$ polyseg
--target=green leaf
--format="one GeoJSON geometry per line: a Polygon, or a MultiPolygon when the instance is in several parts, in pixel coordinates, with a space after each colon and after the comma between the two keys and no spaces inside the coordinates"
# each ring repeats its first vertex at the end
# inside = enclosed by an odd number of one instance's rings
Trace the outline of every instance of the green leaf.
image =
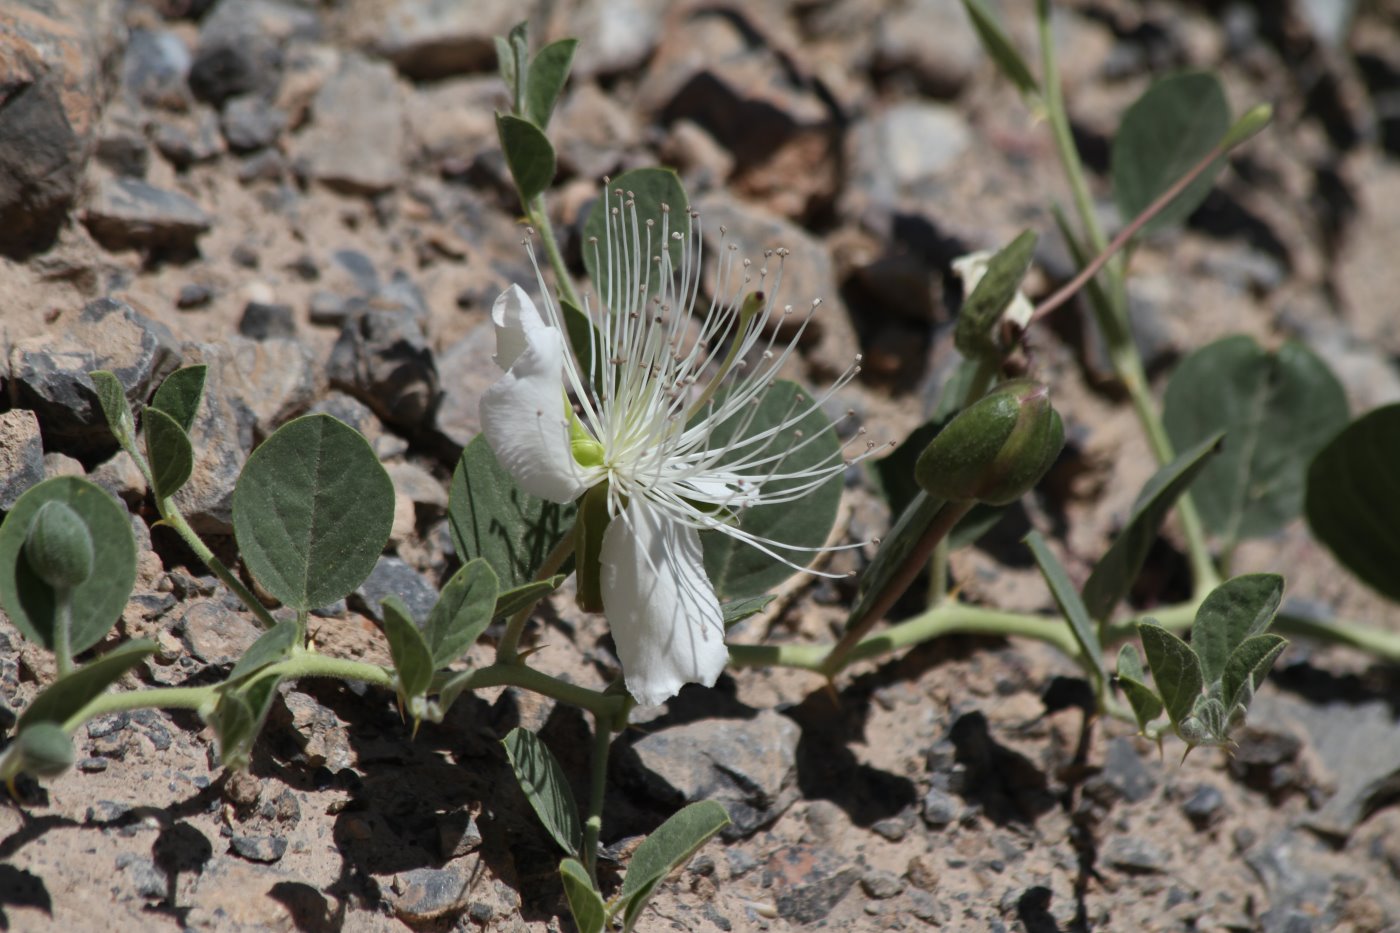
{"type": "Polygon", "coordinates": [[[1041,89],[1026,63],[983,0],[963,0],[963,4],[986,51],[1007,79],[1011,81],[1024,98],[1032,98],[1039,95],[1041,89]]]}
{"type": "MultiPolygon", "coordinates": [[[[1174,183],[1212,152],[1231,128],[1231,114],[1220,81],[1212,73],[1182,73],[1155,82],[1124,114],[1110,155],[1114,197],[1124,224],[1133,220],[1174,183]]],[[[1143,233],[1161,230],[1184,221],[1207,196],[1225,162],[1219,158],[1143,228],[1143,233]]]]}
{"type": "Polygon", "coordinates": [[[1228,660],[1244,641],[1267,630],[1281,602],[1284,585],[1283,577],[1273,574],[1251,574],[1236,577],[1218,586],[1205,598],[1197,612],[1192,627],[1191,644],[1199,658],[1205,683],[1213,684],[1222,678],[1228,660]]]}
{"type": "Polygon", "coordinates": [[[638,846],[628,867],[618,899],[624,906],[625,928],[631,931],[656,887],[667,875],[687,862],[700,847],[731,822],[723,806],[712,800],[704,800],[687,806],[669,818],[638,846]]]}
{"type": "Polygon", "coordinates": [[[389,644],[391,657],[397,676],[401,693],[406,698],[420,697],[424,695],[432,678],[434,667],[432,654],[428,644],[401,600],[392,594],[381,602],[384,630],[389,644]]]}
{"type": "Polygon", "coordinates": [[[157,408],[148,408],[143,418],[144,434],[148,461],[151,469],[153,492],[157,497],[163,499],[173,496],[190,478],[193,468],[193,446],[186,432],[172,416],[157,408]]]}
{"type": "Polygon", "coordinates": [[[299,635],[300,627],[295,620],[288,619],[280,622],[266,631],[256,640],[236,663],[226,679],[225,684],[233,684],[250,676],[267,666],[281,661],[289,657],[299,635]]]}
{"type": "MultiPolygon", "coordinates": [[[[681,233],[683,240],[677,240],[668,236],[665,242],[673,269],[679,269],[685,241],[690,237],[689,203],[678,175],[671,169],[644,168],[627,171],[611,179],[606,191],[594,202],[584,225],[582,248],[584,264],[598,301],[605,308],[613,308],[617,303],[611,293],[612,284],[607,266],[609,225],[616,231],[617,217],[609,217],[609,210],[623,208],[615,193],[621,189],[627,199],[635,202],[638,229],[642,238],[647,236],[647,222],[652,220],[651,239],[652,248],[647,252],[648,260],[659,255],[663,227],[670,233],[681,233]],[[669,216],[662,209],[662,205],[669,207],[669,216]]],[[[662,292],[657,264],[647,261],[647,295],[656,296],[662,292]]],[[[627,216],[624,228],[627,238],[627,256],[633,253],[631,220],[627,216]]],[[[586,350],[578,356],[586,362],[586,350]]]]}
{"type": "Polygon", "coordinates": [[[254,742],[261,731],[276,696],[280,678],[273,676],[253,679],[236,688],[224,692],[209,720],[218,740],[220,763],[231,770],[243,770],[248,767],[254,742]]]}
{"type": "Polygon", "coordinates": [[[131,408],[123,386],[113,373],[99,369],[88,374],[94,385],[96,394],[109,427],[119,444],[130,451],[133,445],[135,436],[135,423],[131,408]]]}
{"type": "MultiPolygon", "coordinates": [[[[478,558],[468,562],[456,572],[443,589],[426,622],[423,633],[432,661],[432,668],[441,668],[458,659],[472,646],[491,622],[499,607],[498,583],[495,573],[486,561],[478,558]]],[[[544,583],[546,593],[551,588],[544,583]]]]}
{"type": "Polygon", "coordinates": [[[524,584],[499,593],[492,616],[493,621],[508,617],[523,609],[532,606],[557,589],[566,578],[566,574],[557,574],[547,579],[524,584]]]}
{"type": "Polygon", "coordinates": [[[777,597],[766,594],[753,597],[738,599],[723,603],[721,607],[723,624],[726,630],[741,621],[763,611],[777,597]]]}
{"type": "Polygon", "coordinates": [[[565,858],[560,865],[560,873],[564,890],[578,933],[603,933],[606,927],[607,911],[601,896],[594,887],[583,864],[574,858],[565,858]]]}
{"type": "Polygon", "coordinates": [[[1305,512],[1313,534],[1360,580],[1392,600],[1400,602],[1400,475],[1395,466],[1400,462],[1400,404],[1392,404],[1365,414],[1348,425],[1319,452],[1308,469],[1305,512]]]}
{"type": "Polygon", "coordinates": [[[1137,650],[1133,645],[1124,645],[1120,650],[1117,661],[1117,679],[1133,710],[1140,733],[1145,732],[1148,724],[1163,712],[1163,705],[1159,697],[1145,683],[1146,679],[1137,650]]]}
{"type": "Polygon", "coordinates": [[[1151,619],[1138,626],[1148,665],[1166,711],[1174,726],[1179,726],[1192,712],[1203,690],[1203,676],[1198,658],[1187,643],[1151,619]]]}
{"type": "Polygon", "coordinates": [[[1267,103],[1260,103],[1251,108],[1235,122],[1220,143],[1221,150],[1228,151],[1244,143],[1268,127],[1273,118],[1273,106],[1267,103]]]}
{"type": "Polygon", "coordinates": [[[1208,530],[1221,537],[1227,551],[1241,538],[1261,537],[1275,532],[1302,512],[1306,466],[1348,417],[1345,391],[1319,356],[1297,342],[1286,343],[1276,354],[1263,350],[1251,337],[1240,335],[1223,339],[1197,350],[1178,366],[1165,392],[1164,423],[1173,445],[1180,449],[1223,430],[1226,438],[1220,454],[1205,466],[1192,492],[1208,530]]]}
{"type": "Polygon", "coordinates": [[[1276,660],[1288,644],[1286,639],[1271,633],[1264,633],[1248,637],[1233,651],[1223,669],[1221,681],[1221,695],[1230,712],[1241,706],[1248,706],[1257,687],[1261,684],[1276,660]]]}
{"type": "Polygon", "coordinates": [[[582,844],[582,826],[577,807],[566,778],[556,758],[535,734],[524,729],[514,728],[502,741],[520,785],[527,799],[549,833],[567,854],[579,857],[582,844]]]}
{"type": "Polygon", "coordinates": [[[556,171],[556,163],[554,149],[543,132],[528,120],[508,114],[498,114],[496,118],[500,143],[523,203],[529,202],[546,190],[552,182],[556,171]]]}
{"type": "Polygon", "coordinates": [[[989,260],[986,273],[963,303],[955,329],[954,342],[959,352],[968,359],[1001,358],[1002,352],[995,339],[995,330],[997,323],[1019,289],[1029,267],[1038,237],[1034,231],[1026,230],[989,260]]]}
{"type": "Polygon", "coordinates": [[[32,519],[47,501],[63,502],[82,520],[94,544],[93,570],[84,582],[71,590],[70,645],[75,655],[100,642],[120,616],[135,585],[137,553],[128,510],[102,488],[81,477],[63,476],[42,481],[23,493],[0,525],[0,607],[24,637],[53,651],[56,626],[55,591],[34,572],[24,551],[32,519]]]}
{"type": "Polygon", "coordinates": [[[19,718],[16,727],[18,731],[36,723],[49,722],[61,725],[120,678],[122,674],[156,652],[157,644],[149,639],[140,639],[122,644],[55,681],[37,695],[19,718]]]}
{"type": "Polygon", "coordinates": [[[1029,547],[1036,563],[1050,588],[1059,609],[1068,622],[1080,649],[1091,662],[1095,673],[1101,682],[1105,676],[1105,671],[1101,646],[1096,628],[1093,624],[1081,599],[1060,562],[1049,549],[1039,532],[1032,530],[1024,539],[1024,543],[1029,547]]]}
{"type": "Polygon", "coordinates": [[[1095,567],[1083,590],[1084,603],[1092,618],[1104,621],[1127,593],[1143,564],[1153,541],[1172,506],[1196,478],[1220,443],[1222,435],[1217,433],[1185,451],[1169,464],[1163,467],[1147,482],[1134,505],[1125,527],[1095,567]]]}
{"type": "Polygon", "coordinates": [[[394,510],[393,484],[365,439],[358,432],[327,414],[300,417],[282,426],[249,456],[233,494],[234,531],[243,560],[254,578],[272,595],[287,606],[303,611],[332,603],[353,591],[371,572],[389,536],[394,510]]]}
{"type": "MultiPolygon", "coordinates": [[[[37,722],[18,733],[12,746],[0,760],[7,764],[11,754],[17,755],[19,768],[24,772],[38,778],[50,778],[59,776],[71,767],[75,759],[75,753],[71,737],[58,724],[51,722],[37,722]]],[[[0,774],[9,769],[0,767],[0,774]]]]}
{"type": "Polygon", "coordinates": [[[478,557],[484,559],[496,573],[501,588],[507,592],[531,583],[547,557],[572,528],[574,505],[558,505],[526,494],[499,464],[485,437],[477,436],[465,447],[454,472],[449,493],[449,526],[457,553],[464,562],[478,557]]]}
{"type": "Polygon", "coordinates": [[[163,381],[153,396],[151,406],[166,413],[186,432],[191,430],[197,416],[205,385],[207,368],[204,363],[178,369],[163,381]]]}
{"type": "Polygon", "coordinates": [[[493,37],[497,60],[498,72],[512,101],[516,100],[519,96],[517,82],[519,73],[514,52],[508,39],[500,36],[493,37]]]}
{"type": "Polygon", "coordinates": [[[551,43],[539,51],[529,65],[527,82],[525,115],[540,129],[546,128],[553,110],[566,82],[578,43],[578,39],[568,38],[551,43]]]}
{"type": "MultiPolygon", "coordinates": [[[[794,548],[817,548],[824,544],[835,522],[842,489],[842,476],[838,473],[796,501],[743,509],[738,515],[738,527],[750,535],[794,548]]],[[[703,532],[704,567],[721,601],[761,595],[794,574],[795,569],[720,531],[703,532]]],[[[784,436],[775,437],[767,452],[775,454],[791,443],[790,453],[779,462],[764,468],[778,472],[800,473],[839,455],[841,445],[829,420],[819,407],[814,407],[784,436]]],[[[790,381],[775,381],[758,404],[716,426],[711,435],[711,448],[720,449],[735,441],[740,428],[747,427],[747,437],[771,428],[810,404],[810,395],[790,381]]],[[[770,494],[803,484],[805,479],[766,481],[763,492],[770,494]]],[[[775,550],[800,566],[810,561],[813,552],[802,550],[784,551],[781,546],[775,550]]]]}

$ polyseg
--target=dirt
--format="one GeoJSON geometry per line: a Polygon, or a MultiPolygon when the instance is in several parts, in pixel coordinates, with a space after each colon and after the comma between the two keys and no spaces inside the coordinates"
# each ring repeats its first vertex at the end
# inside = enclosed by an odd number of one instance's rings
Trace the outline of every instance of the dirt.
{"type": "MultiPolygon", "coordinates": [[[[711,842],[661,889],[640,930],[1355,930],[1400,930],[1400,812],[1383,802],[1343,839],[1306,828],[1349,762],[1320,760],[1304,728],[1271,716],[1238,752],[1146,743],[1122,723],[1086,716],[1076,667],[1039,642],[954,636],[848,670],[831,684],[808,672],[737,670],[711,691],[691,687],[660,716],[636,723],[620,744],[711,718],[738,729],[775,709],[801,730],[783,780],[793,802],[746,838],[711,842]]],[[[19,930],[571,930],[557,874],[557,851],[516,787],[498,739],[517,724],[540,732],[584,793],[590,725],[581,713],[514,689],[480,691],[413,736],[386,691],[332,682],[286,686],[244,775],[219,768],[211,732],[190,712],[142,712],[78,730],[78,767],[0,809],[0,928],[19,930]]],[[[1109,69],[1110,54],[1142,57],[1152,29],[1168,26],[1168,65],[1219,68],[1237,108],[1272,99],[1280,116],[1186,230],[1147,241],[1135,256],[1133,295],[1156,322],[1164,350],[1153,370],[1159,390],[1174,358],[1224,334],[1248,333],[1271,345],[1294,334],[1330,348],[1356,412],[1400,396],[1392,299],[1400,165],[1377,131],[1344,145],[1325,130],[1339,119],[1375,127],[1352,47],[1298,46],[1296,9],[1282,38],[1261,3],[1247,56],[1229,52],[1213,5],[1068,3],[1062,32],[1071,108],[1097,170],[1118,113],[1149,81],[1146,66],[1109,69]],[[1342,88],[1337,101],[1301,98],[1293,60],[1300,48],[1342,88]],[[1279,277],[1262,285],[1238,270],[1262,256],[1279,277]],[[1347,195],[1317,193],[1328,172],[1347,195]]],[[[179,170],[152,150],[146,180],[191,195],[215,221],[190,258],[103,249],[73,218],[56,245],[36,256],[0,260],[0,320],[8,343],[60,332],[94,296],[114,294],[187,341],[219,342],[235,331],[249,299],[292,305],[298,337],[322,367],[338,331],[309,323],[314,292],[352,290],[330,256],[340,248],[364,253],[382,277],[403,268],[425,296],[431,346],[439,354],[486,326],[490,298],[527,264],[497,164],[464,171],[410,139],[402,182],[371,198],[296,177],[243,181],[232,153],[179,170]],[[208,305],[181,311],[175,297],[190,283],[210,288],[208,305]],[[310,255],[322,273],[314,281],[294,271],[297,258],[310,255]],[[441,210],[465,204],[477,211],[470,224],[441,210]]],[[[951,340],[942,276],[955,252],[1003,243],[1024,226],[1053,231],[1046,195],[1068,204],[1049,137],[983,59],[944,100],[962,116],[972,142],[897,205],[932,228],[937,249],[921,247],[850,175],[842,122],[799,130],[767,160],[699,131],[717,187],[807,229],[831,260],[840,290],[822,311],[881,365],[845,392],[873,439],[899,438],[922,420],[951,340]],[[932,320],[902,320],[850,284],[863,261],[917,252],[932,295],[932,320]]],[[[1018,540],[1032,526],[1050,538],[1073,579],[1082,582],[1154,468],[1129,406],[1095,367],[1074,307],[1028,341],[1031,371],[1053,386],[1071,449],[1047,483],[981,546],[954,553],[952,579],[962,599],[1002,609],[1050,612],[1053,602],[1018,540]]],[[[895,100],[920,98],[915,65],[873,66],[871,31],[880,3],[786,4],[747,38],[791,56],[790,70],[813,69],[854,120],[895,100]],[[859,24],[843,34],[818,14],[859,24]]],[[[1238,550],[1232,571],[1282,570],[1290,599],[1398,632],[1400,611],[1350,579],[1300,522],[1238,550]]],[[[197,602],[221,599],[185,585],[202,571],[158,531],[137,590],[175,598],[152,616],[133,603],[109,641],[154,636],[163,651],[120,688],[152,687],[161,672],[206,683],[219,673],[198,663],[181,670],[178,623],[197,602]]],[[[1396,674],[1347,649],[1297,644],[1261,693],[1337,711],[1398,696],[1396,674]]],[[[599,689],[617,674],[603,621],[575,609],[568,584],[538,615],[531,665],[599,689]]],[[[803,582],[737,636],[741,641],[827,641],[840,630],[851,588],[803,582]]],[[[640,105],[662,82],[641,64],[583,82],[642,123],[638,148],[615,154],[613,168],[649,163],[695,131],[640,105]]],[[[648,795],[616,759],[604,827],[605,884],[616,885],[632,842],[675,808],[648,795]]],[[[318,651],[387,665],[387,646],[375,622],[352,608],[311,625],[318,651]]],[[[54,674],[51,662],[0,619],[4,704],[19,711],[54,674]]],[[[1170,523],[1134,601],[1143,612],[1184,597],[1180,529],[1170,523]]],[[[442,524],[420,512],[396,552],[425,574],[443,571],[442,524]]],[[[852,536],[884,533],[889,514],[863,480],[846,497],[852,536]]],[[[290,150],[314,93],[287,77],[279,99],[293,119],[272,148],[290,150]]],[[[1035,298],[1050,294],[1065,269],[1062,244],[1042,251],[1031,281],[1035,298]]],[[[440,446],[416,442],[397,455],[446,482],[453,464],[440,446]]],[[[399,93],[427,110],[463,89],[398,78],[399,93]]],[[[562,178],[556,221],[567,231],[592,179],[562,178]]],[[[653,44],[662,63],[689,34],[675,12],[653,44]]],[[[329,48],[371,40],[340,17],[327,30],[329,48]]],[[[776,107],[800,122],[811,101],[779,88],[776,107]]],[[[1376,9],[1361,14],[1352,35],[1395,30],[1376,9]]],[[[132,25],[160,23],[156,5],[130,4],[132,25]]],[[[808,372],[829,373],[828,346],[808,355],[808,372]]],[[[572,13],[565,7],[548,21],[551,34],[565,35],[572,13]]],[[[1012,31],[1029,48],[1029,21],[1016,12],[1012,31]]],[[[462,134],[490,133],[490,121],[464,121],[462,134]]],[[[170,26],[193,44],[195,25],[175,19],[170,26]]],[[[480,644],[467,663],[489,663],[492,650],[480,644]]]]}

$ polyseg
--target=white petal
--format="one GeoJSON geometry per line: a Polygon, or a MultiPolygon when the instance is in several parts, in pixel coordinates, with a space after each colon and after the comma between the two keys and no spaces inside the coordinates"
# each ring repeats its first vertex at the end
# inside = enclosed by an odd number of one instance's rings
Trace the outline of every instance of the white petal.
{"type": "MultiPolygon", "coordinates": [[[[479,407],[482,430],[500,463],[526,493],[555,502],[574,501],[588,486],[571,451],[563,376],[565,347],[560,332],[541,322],[527,296],[522,303],[504,307],[505,323],[498,319],[498,358],[513,352],[512,364],[503,377],[482,396],[479,407]]],[[[493,309],[493,320],[502,309],[508,291],[493,309]]]]}
{"type": "Polygon", "coordinates": [[[655,707],[675,695],[686,682],[712,686],[728,662],[721,611],[713,588],[704,570],[700,540],[696,531],[678,523],[639,496],[633,496],[624,514],[613,519],[604,535],[601,552],[603,602],[623,669],[627,688],[640,705],[655,707]]]}
{"type": "Polygon", "coordinates": [[[540,331],[550,327],[542,319],[529,295],[519,285],[513,284],[494,301],[491,316],[496,329],[497,349],[494,359],[503,370],[510,369],[540,331]]]}

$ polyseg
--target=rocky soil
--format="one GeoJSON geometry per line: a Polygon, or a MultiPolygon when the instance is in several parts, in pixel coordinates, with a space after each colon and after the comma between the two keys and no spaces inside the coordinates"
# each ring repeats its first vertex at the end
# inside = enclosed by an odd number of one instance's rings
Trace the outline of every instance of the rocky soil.
{"type": "MultiPolygon", "coordinates": [[[[399,497],[390,549],[359,593],[313,622],[322,651],[388,662],[372,609],[387,592],[421,610],[456,564],[445,522],[446,478],[477,426],[476,401],[495,375],[487,309],[504,285],[534,282],[491,114],[502,103],[491,42],[528,8],[536,37],[580,36],[574,77],[555,119],[561,167],[552,203],[567,252],[578,256],[578,223],[604,175],[657,162],[678,168],[709,229],[758,250],[787,247],[786,301],[824,300],[800,373],[819,384],[865,353],[863,378],[842,395],[876,439],[898,438],[921,421],[949,370],[956,255],[1004,243],[1026,225],[1042,232],[1030,289],[1044,295],[1072,272],[1046,200],[1067,201],[1048,134],[995,74],[954,0],[809,0],[671,5],[658,0],[589,0],[552,4],[475,0],[10,0],[0,4],[0,476],[0,510],[43,476],[84,473],[128,503],[142,552],[137,592],[112,638],[154,636],[163,648],[127,686],[213,682],[258,634],[253,622],[155,520],[141,476],[104,431],[83,371],[112,368],[136,400],[179,364],[209,364],[209,402],[194,431],[200,461],[181,507],[228,554],[231,486],[252,447],[291,416],[325,410],[364,432],[390,471],[399,497]]],[[[634,842],[688,799],[721,799],[736,823],[663,888],[644,930],[1356,930],[1400,929],[1400,810],[1384,806],[1400,786],[1400,678],[1355,653],[1297,643],[1279,664],[1234,755],[1152,748],[1115,723],[1086,724],[1075,668],[1039,644],[952,637],[826,684],[798,672],[743,672],[682,696],[619,740],[604,832],[614,882],[634,842]]],[[[577,712],[510,689],[467,697],[413,740],[384,691],[307,682],[284,690],[247,774],[224,774],[197,717],[152,711],[106,717],[79,731],[77,768],[0,812],[0,928],[20,930],[568,930],[552,845],[514,785],[497,739],[517,724],[539,731],[583,789],[590,726],[577,712]]],[[[1200,67],[1220,72],[1236,109],[1271,100],[1278,123],[1244,152],[1185,230],[1150,241],[1134,259],[1133,326],[1156,378],[1193,347],[1229,333],[1304,338],[1337,369],[1356,411],[1399,399],[1400,8],[1391,0],[1067,1],[1056,18],[1070,109],[1090,168],[1103,173],[1117,116],[1157,73],[1200,67]]],[[[1071,441],[1052,477],[977,548],[955,555],[955,580],[966,600],[1028,611],[1052,606],[1018,539],[1039,527],[1081,581],[1153,466],[1081,310],[1069,307],[1029,339],[1031,366],[1054,387],[1071,441]]],[[[1400,628],[1400,613],[1351,582],[1298,524],[1237,554],[1236,570],[1283,570],[1294,606],[1400,628]]],[[[561,596],[536,621],[534,663],[594,686],[617,673],[605,628],[561,596]]],[[[847,584],[810,585],[740,631],[741,640],[829,640],[853,593],[847,584]]],[[[0,619],[0,726],[7,726],[54,671],[0,619]]],[[[1179,538],[1170,528],[1134,598],[1142,609],[1185,596],[1179,538]]],[[[850,477],[850,538],[878,536],[889,521],[865,476],[850,477]]],[[[1002,0],[1012,36],[1031,49],[1030,2],[1002,0]]]]}

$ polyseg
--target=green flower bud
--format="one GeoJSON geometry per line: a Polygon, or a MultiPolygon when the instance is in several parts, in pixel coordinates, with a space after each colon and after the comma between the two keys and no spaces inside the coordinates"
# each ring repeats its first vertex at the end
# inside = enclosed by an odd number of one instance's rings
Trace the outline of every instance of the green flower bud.
{"type": "Polygon", "coordinates": [[[1017,379],[1002,384],[960,413],[946,425],[921,454],[914,469],[918,483],[933,496],[953,501],[975,501],[995,505],[1008,505],[1033,487],[1051,466],[1064,444],[1063,422],[1050,404],[1047,387],[1030,379],[1017,379]]]}
{"type": "Polygon", "coordinates": [[[32,570],[45,583],[56,590],[66,590],[79,586],[91,576],[94,559],[94,547],[90,532],[82,518],[67,504],[58,500],[50,500],[42,505],[31,520],[24,547],[24,554],[32,570]]]}
{"type": "Polygon", "coordinates": [[[39,722],[25,728],[15,739],[19,760],[20,770],[38,778],[47,778],[59,776],[72,766],[75,756],[71,739],[58,724],[51,722],[39,722]]]}

